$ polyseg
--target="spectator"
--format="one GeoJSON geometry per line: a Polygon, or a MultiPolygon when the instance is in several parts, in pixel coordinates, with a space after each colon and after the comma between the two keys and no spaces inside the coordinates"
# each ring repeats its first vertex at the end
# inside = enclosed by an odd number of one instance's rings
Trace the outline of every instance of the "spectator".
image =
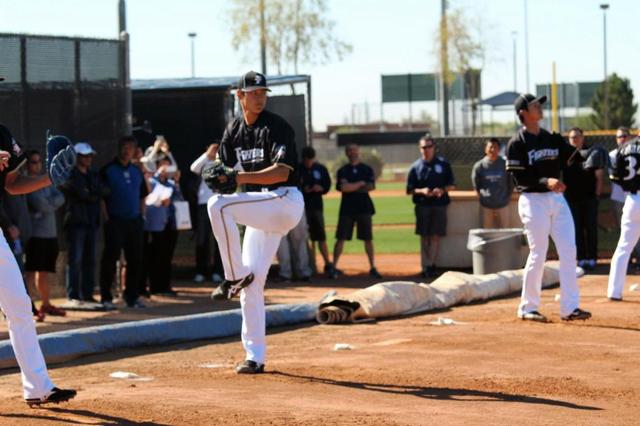
{"type": "Polygon", "coordinates": [[[168,143],[163,135],[157,135],[156,139],[153,145],[149,147],[144,151],[144,155],[141,159],[142,164],[146,170],[152,173],[156,172],[156,165],[159,159],[163,158],[167,158],[170,163],[168,167],[168,173],[174,173],[177,169],[177,163],[172,154],[168,143]]]}
{"type": "Polygon", "coordinates": [[[328,276],[332,276],[334,272],[334,268],[333,264],[330,260],[326,239],[322,196],[328,192],[331,186],[331,179],[326,167],[315,160],[315,151],[312,147],[308,146],[302,149],[302,163],[300,169],[302,192],[304,197],[305,207],[305,214],[308,227],[309,237],[311,241],[311,253],[314,264],[315,262],[315,249],[316,241],[324,262],[324,271],[328,276]]]}
{"type": "MultiPolygon", "coordinates": [[[[41,299],[40,312],[55,316],[66,316],[66,311],[51,304],[49,282],[50,274],[56,274],[56,263],[59,251],[58,245],[56,219],[56,210],[64,204],[65,199],[62,193],[53,186],[48,186],[27,194],[27,200],[32,227],[32,234],[26,246],[26,258],[25,269],[28,282],[34,282],[41,299]]],[[[26,156],[27,162],[27,175],[33,177],[42,175],[42,159],[39,151],[29,151],[26,156]]]]}
{"type": "Polygon", "coordinates": [[[597,147],[585,147],[583,133],[580,128],[574,127],[569,132],[569,143],[579,151],[581,155],[575,155],[563,168],[563,176],[566,187],[564,195],[569,205],[574,222],[578,265],[586,270],[592,270],[596,267],[597,251],[598,205],[598,198],[603,191],[605,170],[608,160],[605,152],[597,147]]]}
{"type": "Polygon", "coordinates": [[[450,165],[444,158],[435,155],[435,142],[428,133],[419,140],[421,158],[414,162],[409,171],[406,192],[411,196],[415,205],[416,225],[416,234],[420,235],[422,277],[433,277],[437,276],[436,267],[440,238],[446,235],[447,223],[447,207],[450,202],[448,192],[454,188],[454,177],[450,165]]]}
{"type": "Polygon", "coordinates": [[[142,308],[146,307],[139,299],[140,268],[143,257],[143,225],[144,199],[148,192],[143,173],[136,166],[131,163],[137,144],[136,140],[131,136],[124,136],[118,142],[118,156],[112,161],[102,168],[100,172],[102,183],[108,190],[103,202],[103,212],[105,216],[104,235],[104,249],[101,261],[100,279],[101,299],[105,309],[114,309],[112,289],[116,266],[121,251],[123,249],[127,265],[124,299],[128,307],[142,308]]]}
{"type": "Polygon", "coordinates": [[[297,225],[292,229],[282,238],[276,255],[279,265],[279,277],[280,281],[288,282],[293,279],[308,282],[313,272],[309,263],[309,253],[307,243],[308,237],[307,222],[304,213],[297,225]]]}
{"type": "Polygon", "coordinates": [[[67,306],[72,308],[81,306],[84,302],[97,303],[93,296],[95,287],[96,265],[96,250],[97,232],[100,225],[100,201],[104,193],[98,174],[91,167],[95,152],[89,143],[81,142],[74,145],[77,156],[77,162],[70,178],[62,188],[67,199],[64,223],[68,245],[68,253],[67,306]]]}
{"type": "Polygon", "coordinates": [[[195,233],[196,241],[195,251],[196,255],[196,274],[193,279],[195,283],[200,283],[204,282],[211,272],[211,247],[214,252],[213,263],[213,272],[211,276],[214,283],[220,283],[223,281],[224,273],[222,262],[216,240],[213,235],[207,209],[207,202],[213,195],[213,193],[200,176],[204,169],[212,165],[216,158],[219,142],[208,146],[206,151],[190,165],[190,170],[198,176],[199,182],[197,197],[197,209],[195,217],[195,225],[194,229],[195,233]]]}
{"type": "Polygon", "coordinates": [[[500,148],[499,141],[495,138],[490,138],[485,145],[485,156],[473,165],[471,177],[473,186],[479,196],[479,200],[481,207],[481,215],[483,228],[510,228],[509,207],[508,207],[513,189],[513,181],[510,175],[506,171],[506,163],[504,159],[499,156],[500,148]]]}
{"type": "Polygon", "coordinates": [[[167,157],[159,156],[156,166],[156,173],[150,180],[151,193],[146,197],[145,230],[145,245],[144,252],[146,271],[149,281],[150,294],[158,294],[166,296],[175,296],[176,292],[171,288],[172,260],[176,245],[178,233],[176,226],[175,208],[172,201],[182,200],[179,185],[180,171],[171,172],[171,160],[167,157]],[[164,194],[159,194],[158,188],[164,189],[164,194]]]}
{"type": "Polygon", "coordinates": [[[332,277],[337,277],[340,272],[337,268],[339,258],[342,252],[345,240],[351,240],[354,225],[357,225],[357,238],[363,241],[368,258],[370,267],[369,275],[374,278],[382,278],[374,265],[374,249],[372,239],[372,217],[375,213],[374,205],[368,193],[375,189],[375,178],[373,169],[367,165],[360,162],[359,147],[354,144],[346,145],[345,153],[350,162],[339,169],[337,173],[336,189],[343,193],[340,205],[338,225],[336,232],[336,242],[334,248],[334,269],[332,277]]]}

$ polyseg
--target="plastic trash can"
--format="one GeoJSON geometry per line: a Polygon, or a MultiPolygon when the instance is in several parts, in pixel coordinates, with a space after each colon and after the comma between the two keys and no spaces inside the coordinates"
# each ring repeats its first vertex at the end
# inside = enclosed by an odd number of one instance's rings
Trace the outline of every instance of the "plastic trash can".
{"type": "Polygon", "coordinates": [[[524,230],[521,228],[507,228],[505,229],[471,229],[469,232],[467,248],[472,252],[473,273],[483,275],[508,270],[519,269],[523,267],[521,255],[521,247],[526,244],[526,240],[524,236],[524,230]]]}

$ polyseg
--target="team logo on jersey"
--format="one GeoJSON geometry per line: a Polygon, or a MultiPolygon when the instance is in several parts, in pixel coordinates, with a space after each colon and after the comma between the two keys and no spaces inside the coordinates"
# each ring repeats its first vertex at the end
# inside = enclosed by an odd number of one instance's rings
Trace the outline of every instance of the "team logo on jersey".
{"type": "Polygon", "coordinates": [[[273,160],[274,163],[277,163],[281,161],[285,158],[286,152],[286,147],[283,145],[281,145],[277,147],[273,160]]]}
{"type": "Polygon", "coordinates": [[[440,164],[436,164],[434,167],[434,171],[438,174],[441,174],[443,171],[443,169],[441,165],[440,164]]]}
{"type": "Polygon", "coordinates": [[[261,163],[264,159],[264,150],[261,148],[256,148],[252,149],[244,150],[240,147],[235,148],[236,158],[242,163],[246,164],[257,163],[261,163]]]}
{"type": "Polygon", "coordinates": [[[556,159],[559,155],[559,149],[557,148],[553,149],[549,148],[544,148],[546,149],[528,151],[529,164],[533,164],[538,161],[552,160],[556,159]]]}
{"type": "Polygon", "coordinates": [[[312,173],[314,179],[317,180],[321,180],[321,174],[318,170],[314,170],[312,173]]]}

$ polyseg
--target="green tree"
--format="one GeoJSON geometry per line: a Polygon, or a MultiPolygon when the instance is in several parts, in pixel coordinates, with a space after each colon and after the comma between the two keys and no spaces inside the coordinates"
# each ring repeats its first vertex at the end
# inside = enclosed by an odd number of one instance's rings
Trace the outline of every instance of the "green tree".
{"type": "MultiPolygon", "coordinates": [[[[290,66],[297,75],[300,64],[322,64],[330,62],[334,57],[341,60],[352,51],[352,46],[336,37],[336,23],[328,17],[327,0],[265,0],[265,34],[267,53],[270,63],[276,67],[278,74],[282,74],[290,66]]],[[[260,45],[260,0],[233,0],[229,11],[232,33],[232,45],[234,49],[244,49],[247,56],[257,54],[252,49],[260,45]]]]}
{"type": "MultiPolygon", "coordinates": [[[[631,127],[634,122],[634,116],[638,108],[638,104],[633,102],[634,98],[629,79],[620,77],[615,72],[607,79],[609,107],[608,113],[609,123],[609,128],[614,129],[621,126],[631,127]]],[[[600,129],[604,129],[604,112],[605,108],[604,101],[604,84],[597,89],[591,102],[591,106],[594,111],[592,118],[593,123],[600,129]]]]}

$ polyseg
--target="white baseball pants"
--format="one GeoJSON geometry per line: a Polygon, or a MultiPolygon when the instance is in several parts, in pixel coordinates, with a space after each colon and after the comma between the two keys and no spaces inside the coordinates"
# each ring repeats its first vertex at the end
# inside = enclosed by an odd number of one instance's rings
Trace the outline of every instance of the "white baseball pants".
{"type": "Polygon", "coordinates": [[[215,195],[208,200],[208,210],[214,235],[218,243],[227,280],[237,280],[251,273],[255,274],[253,282],[241,291],[240,300],[243,320],[241,337],[246,353],[246,359],[261,363],[265,361],[266,340],[264,288],[268,272],[282,238],[300,221],[304,208],[304,199],[296,187],[284,187],[268,192],[259,192],[237,193],[229,195],[215,195]],[[237,224],[247,225],[241,251],[240,238],[237,224]]]}
{"type": "Polygon", "coordinates": [[[6,316],[11,343],[18,363],[20,367],[23,386],[23,395],[25,399],[32,398],[42,398],[53,389],[54,385],[49,378],[44,358],[40,348],[32,315],[30,299],[25,290],[23,278],[15,258],[4,236],[0,231],[0,307],[6,316]]]}
{"type": "Polygon", "coordinates": [[[611,298],[622,298],[626,273],[631,255],[637,242],[640,237],[640,194],[627,194],[622,212],[620,237],[614,254],[611,261],[611,265],[608,283],[607,296],[611,298]]]}
{"type": "Polygon", "coordinates": [[[558,193],[550,192],[548,193],[522,193],[519,198],[518,209],[520,217],[524,225],[530,251],[525,267],[521,300],[518,310],[519,315],[538,310],[539,306],[543,273],[550,236],[553,240],[557,249],[560,262],[559,274],[560,278],[561,307],[560,312],[561,316],[568,316],[575,309],[579,307],[579,289],[577,283],[576,269],[577,265],[576,256],[575,231],[572,215],[563,195],[558,193]]]}

